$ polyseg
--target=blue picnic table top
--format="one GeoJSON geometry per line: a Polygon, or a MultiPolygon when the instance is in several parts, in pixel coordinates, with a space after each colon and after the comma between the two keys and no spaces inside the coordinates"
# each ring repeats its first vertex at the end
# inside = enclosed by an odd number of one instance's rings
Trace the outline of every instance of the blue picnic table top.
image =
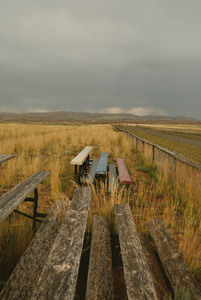
{"type": "Polygon", "coordinates": [[[106,175],[107,171],[108,155],[108,153],[106,152],[102,152],[97,166],[96,170],[95,174],[96,172],[96,175],[106,175]]]}

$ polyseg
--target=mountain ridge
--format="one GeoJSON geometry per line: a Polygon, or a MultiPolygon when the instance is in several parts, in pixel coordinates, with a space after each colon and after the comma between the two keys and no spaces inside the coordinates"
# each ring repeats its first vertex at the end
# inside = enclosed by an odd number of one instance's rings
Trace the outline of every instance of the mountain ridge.
{"type": "Polygon", "coordinates": [[[113,113],[115,114],[107,113],[98,113],[82,112],[60,111],[54,112],[38,112],[16,113],[12,113],[0,112],[0,121],[34,122],[88,122],[92,123],[96,122],[100,122],[102,123],[124,121],[122,122],[131,121],[172,121],[178,121],[197,122],[201,122],[201,120],[184,116],[180,116],[174,117],[168,116],[154,115],[140,116],[132,114],[124,113],[113,113]]]}

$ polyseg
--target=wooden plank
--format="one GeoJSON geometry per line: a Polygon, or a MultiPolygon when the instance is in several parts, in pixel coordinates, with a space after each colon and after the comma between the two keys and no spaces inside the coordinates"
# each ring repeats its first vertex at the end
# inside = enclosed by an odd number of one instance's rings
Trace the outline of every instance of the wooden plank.
{"type": "Polygon", "coordinates": [[[86,159],[90,153],[92,149],[92,147],[88,146],[87,146],[72,160],[71,160],[70,164],[77,165],[82,165],[83,163],[86,159]]]}
{"type": "Polygon", "coordinates": [[[119,236],[120,245],[123,263],[124,270],[124,274],[126,285],[128,299],[136,299],[141,300],[148,299],[152,300],[157,298],[153,282],[148,266],[137,232],[133,219],[132,213],[128,204],[114,204],[114,213],[116,216],[117,225],[119,236]]]}
{"type": "Polygon", "coordinates": [[[129,184],[133,183],[131,181],[131,179],[128,173],[124,160],[121,158],[117,158],[117,162],[118,168],[119,173],[120,183],[125,184],[129,184]]]}
{"type": "Polygon", "coordinates": [[[110,300],[114,299],[113,281],[112,266],[111,246],[110,237],[110,225],[108,217],[96,216],[93,219],[92,237],[90,255],[89,267],[87,283],[86,298],[84,299],[88,300],[101,299],[110,300]]]}
{"type": "Polygon", "coordinates": [[[90,167],[89,172],[85,175],[84,180],[85,184],[90,184],[94,181],[96,169],[99,161],[99,159],[94,159],[93,162],[90,167]]]}
{"type": "Polygon", "coordinates": [[[0,164],[2,164],[2,163],[7,161],[15,157],[15,155],[7,155],[3,154],[5,155],[0,155],[0,164]]]}
{"type": "Polygon", "coordinates": [[[67,203],[62,201],[57,201],[53,206],[51,210],[43,223],[40,227],[35,236],[22,257],[19,262],[15,269],[6,283],[0,295],[0,299],[4,300],[25,299],[30,299],[31,296],[35,288],[41,272],[50,252],[52,245],[59,230],[59,221],[62,216],[63,211],[66,210],[67,203]]]}
{"type": "Polygon", "coordinates": [[[100,157],[99,162],[96,169],[96,175],[106,175],[107,171],[108,154],[107,152],[106,152],[102,152],[100,157]]]}
{"type": "Polygon", "coordinates": [[[56,238],[49,256],[40,277],[31,299],[56,299],[60,300],[65,299],[74,299],[75,292],[78,273],[83,243],[90,201],[91,192],[91,188],[81,188],[77,188],[72,201],[70,207],[65,216],[61,227],[56,238]]]}
{"type": "Polygon", "coordinates": [[[44,171],[42,172],[37,172],[35,173],[30,177],[22,183],[16,186],[12,189],[0,197],[0,222],[4,220],[27,196],[51,173],[52,172],[48,171],[44,171]]]}
{"type": "Polygon", "coordinates": [[[109,167],[109,177],[108,192],[111,193],[116,193],[117,189],[117,179],[116,170],[116,166],[112,164],[110,164],[109,167]]]}
{"type": "Polygon", "coordinates": [[[162,220],[160,219],[156,219],[146,224],[148,228],[157,250],[161,261],[165,269],[166,273],[171,285],[174,291],[176,287],[180,290],[189,290],[191,295],[191,299],[201,299],[201,289],[189,269],[173,240],[169,234],[162,220]]]}

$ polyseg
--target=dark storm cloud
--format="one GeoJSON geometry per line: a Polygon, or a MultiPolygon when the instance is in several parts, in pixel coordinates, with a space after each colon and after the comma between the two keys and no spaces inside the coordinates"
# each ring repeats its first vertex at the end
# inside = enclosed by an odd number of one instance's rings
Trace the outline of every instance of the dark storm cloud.
{"type": "Polygon", "coordinates": [[[200,16],[201,3],[197,1],[166,1],[162,0],[138,1],[49,1],[0,1],[0,111],[51,111],[60,110],[83,111],[124,111],[142,114],[151,113],[173,115],[186,115],[201,118],[201,103],[200,99],[201,89],[201,53],[200,30],[201,23],[200,16]]]}

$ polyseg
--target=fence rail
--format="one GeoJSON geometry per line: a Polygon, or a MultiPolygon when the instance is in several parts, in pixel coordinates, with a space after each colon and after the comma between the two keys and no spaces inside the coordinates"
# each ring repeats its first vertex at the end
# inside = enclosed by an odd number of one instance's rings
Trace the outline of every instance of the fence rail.
{"type": "Polygon", "coordinates": [[[131,137],[135,145],[137,150],[138,150],[143,154],[147,153],[147,157],[151,159],[153,163],[160,166],[164,161],[165,159],[171,165],[175,164],[176,160],[180,162],[197,170],[201,171],[201,166],[198,164],[189,161],[181,157],[173,152],[166,149],[139,137],[132,133],[126,130],[122,129],[117,126],[114,126],[117,130],[123,132],[127,134],[127,136],[131,137]]]}

